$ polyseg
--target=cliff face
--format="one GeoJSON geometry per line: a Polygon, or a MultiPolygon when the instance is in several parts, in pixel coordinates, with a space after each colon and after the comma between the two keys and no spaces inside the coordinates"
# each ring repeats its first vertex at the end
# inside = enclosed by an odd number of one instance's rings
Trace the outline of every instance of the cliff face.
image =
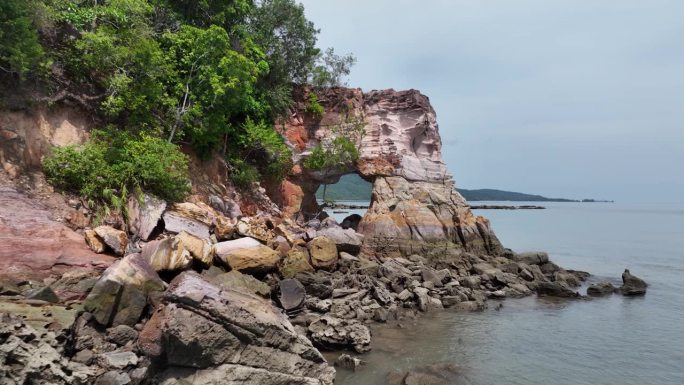
{"type": "MultiPolygon", "coordinates": [[[[293,174],[281,185],[277,199],[287,214],[314,215],[318,208],[313,195],[321,183],[334,183],[344,174],[355,172],[374,184],[370,208],[359,226],[359,231],[365,235],[363,249],[365,253],[394,256],[443,250],[456,247],[463,250],[499,254],[501,246],[485,218],[473,215],[462,196],[454,188],[454,180],[447,170],[441,154],[441,144],[435,112],[426,96],[415,90],[403,91],[386,90],[364,93],[358,89],[335,88],[322,92],[319,99],[326,112],[320,119],[304,113],[294,115],[278,128],[293,148],[295,165],[293,174]],[[301,164],[313,147],[320,143],[325,145],[340,135],[344,135],[355,141],[360,153],[360,158],[353,167],[321,173],[306,170],[301,164]]],[[[305,89],[299,97],[304,101],[305,89]]]]}

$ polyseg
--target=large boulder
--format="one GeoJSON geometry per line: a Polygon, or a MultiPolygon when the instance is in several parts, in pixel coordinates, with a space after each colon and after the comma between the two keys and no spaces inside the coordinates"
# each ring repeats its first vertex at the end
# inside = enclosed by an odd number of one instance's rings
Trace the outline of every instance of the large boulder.
{"type": "Polygon", "coordinates": [[[140,254],[130,254],[112,265],[105,271],[84,302],[84,309],[93,314],[95,320],[100,324],[106,326],[128,325],[133,326],[138,322],[147,304],[154,304],[166,286],[149,264],[140,254]]]}
{"type": "Polygon", "coordinates": [[[271,290],[267,284],[247,274],[243,274],[236,270],[231,271],[226,273],[210,274],[205,275],[205,279],[209,282],[219,287],[234,290],[238,290],[256,294],[267,298],[270,296],[271,290]]]}
{"type": "Polygon", "coordinates": [[[279,266],[280,273],[286,278],[294,278],[298,273],[307,272],[314,272],[314,267],[310,264],[308,250],[296,248],[288,251],[287,255],[284,257],[279,266]]]}
{"type": "Polygon", "coordinates": [[[166,202],[146,193],[139,197],[134,194],[129,198],[127,206],[127,212],[129,227],[130,231],[144,241],[148,240],[150,236],[158,225],[167,206],[166,202]]]}
{"type": "Polygon", "coordinates": [[[280,254],[276,251],[262,244],[258,241],[252,238],[243,238],[235,240],[216,243],[214,250],[216,255],[220,260],[233,269],[246,272],[266,272],[275,269],[280,261],[280,254]]]}
{"type": "Polygon", "coordinates": [[[214,257],[214,251],[212,243],[209,239],[203,239],[182,230],[175,238],[177,243],[177,248],[182,248],[189,252],[193,259],[205,265],[211,265],[214,257]]]}
{"type": "Polygon", "coordinates": [[[308,249],[311,257],[311,261],[313,266],[318,269],[331,270],[336,266],[338,259],[338,252],[336,242],[328,237],[320,236],[322,237],[317,237],[310,241],[308,245],[308,249]]]}
{"type": "Polygon", "coordinates": [[[94,229],[96,234],[115,254],[120,255],[124,255],[126,251],[128,244],[128,237],[126,232],[119,230],[107,225],[99,226],[94,229]]]}
{"type": "Polygon", "coordinates": [[[294,384],[329,385],[333,383],[334,370],[306,338],[298,334],[285,315],[274,309],[269,301],[249,293],[216,286],[204,280],[197,273],[185,272],[175,278],[163,298],[163,302],[140,334],[139,344],[146,354],[159,360],[165,369],[157,380],[163,384],[208,384],[212,383],[257,384],[294,384]]]}
{"type": "Polygon", "coordinates": [[[164,271],[171,271],[184,270],[190,267],[192,261],[192,257],[190,253],[182,247],[178,247],[178,242],[173,238],[166,238],[159,240],[151,241],[142,247],[141,255],[155,271],[159,272],[164,271]]]}
{"type": "Polygon", "coordinates": [[[623,295],[628,296],[632,296],[643,295],[646,293],[647,283],[643,280],[637,277],[632,275],[628,269],[625,269],[622,275],[623,285],[620,289],[623,295]]]}
{"type": "Polygon", "coordinates": [[[183,231],[187,232],[201,238],[209,238],[210,234],[210,228],[215,222],[216,217],[210,208],[203,208],[193,203],[186,202],[173,205],[171,209],[166,211],[163,215],[165,230],[174,233],[179,233],[183,231]]]}
{"type": "Polygon", "coordinates": [[[317,231],[317,236],[323,236],[332,239],[335,243],[339,251],[347,252],[353,254],[358,254],[363,243],[363,236],[352,229],[344,229],[340,227],[332,226],[333,227],[328,227],[321,230],[317,231]]]}
{"type": "Polygon", "coordinates": [[[518,262],[523,263],[529,265],[541,265],[545,264],[549,262],[549,255],[545,252],[526,252],[522,253],[514,254],[514,259],[518,262]]]}
{"type": "Polygon", "coordinates": [[[587,289],[587,295],[598,297],[599,296],[603,296],[608,295],[614,293],[617,289],[609,282],[599,282],[589,286],[587,289]]]}

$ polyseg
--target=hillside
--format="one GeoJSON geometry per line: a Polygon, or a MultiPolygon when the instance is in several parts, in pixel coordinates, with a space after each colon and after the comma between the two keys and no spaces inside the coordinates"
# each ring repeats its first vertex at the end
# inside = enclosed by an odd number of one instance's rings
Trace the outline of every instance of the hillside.
{"type": "MultiPolygon", "coordinates": [[[[507,191],[494,189],[467,189],[459,188],[458,190],[464,197],[468,201],[496,201],[541,202],[579,202],[576,200],[561,198],[550,198],[538,195],[507,191]]],[[[328,185],[326,193],[326,199],[337,201],[348,200],[369,201],[372,191],[372,185],[356,174],[349,174],[342,177],[338,183],[333,185],[328,185]]],[[[317,192],[316,197],[323,200],[323,186],[317,192]]],[[[586,199],[585,202],[590,202],[595,200],[586,199]]]]}

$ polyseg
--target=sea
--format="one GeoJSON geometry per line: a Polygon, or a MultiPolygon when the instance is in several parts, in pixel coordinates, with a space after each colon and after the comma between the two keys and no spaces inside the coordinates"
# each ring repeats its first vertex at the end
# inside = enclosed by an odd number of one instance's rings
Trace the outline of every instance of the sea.
{"type": "MultiPolygon", "coordinates": [[[[521,299],[490,300],[488,309],[482,312],[464,313],[446,310],[427,314],[398,325],[373,326],[372,352],[358,356],[368,363],[355,372],[338,369],[336,385],[367,384],[384,384],[389,372],[413,370],[435,364],[451,364],[458,370],[452,384],[498,385],[684,385],[684,204],[614,203],[540,203],[547,208],[543,210],[476,210],[476,214],[489,218],[498,237],[505,246],[516,251],[544,250],[554,262],[565,268],[591,272],[589,283],[608,280],[619,287],[624,268],[649,283],[648,292],[644,297],[625,297],[618,295],[592,299],[554,300],[533,296],[521,299]]],[[[522,205],[540,202],[476,202],[480,204],[522,205]]],[[[339,221],[350,213],[333,214],[339,221]]],[[[348,210],[362,215],[365,210],[348,210]]],[[[587,284],[579,290],[584,295],[587,284]]]]}

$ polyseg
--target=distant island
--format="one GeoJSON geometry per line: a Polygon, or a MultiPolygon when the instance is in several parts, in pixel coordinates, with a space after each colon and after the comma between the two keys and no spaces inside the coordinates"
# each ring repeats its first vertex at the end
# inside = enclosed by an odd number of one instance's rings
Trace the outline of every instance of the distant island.
{"type": "MultiPolygon", "coordinates": [[[[459,188],[457,189],[467,201],[500,201],[523,202],[582,202],[586,203],[601,202],[613,202],[608,200],[585,199],[577,200],[562,198],[548,198],[543,196],[495,189],[468,189],[459,188]]],[[[350,174],[342,177],[338,183],[327,186],[325,199],[335,201],[369,201],[372,193],[372,184],[364,180],[358,174],[350,174]]],[[[323,201],[323,189],[322,187],[317,191],[316,198],[323,201]]]]}

